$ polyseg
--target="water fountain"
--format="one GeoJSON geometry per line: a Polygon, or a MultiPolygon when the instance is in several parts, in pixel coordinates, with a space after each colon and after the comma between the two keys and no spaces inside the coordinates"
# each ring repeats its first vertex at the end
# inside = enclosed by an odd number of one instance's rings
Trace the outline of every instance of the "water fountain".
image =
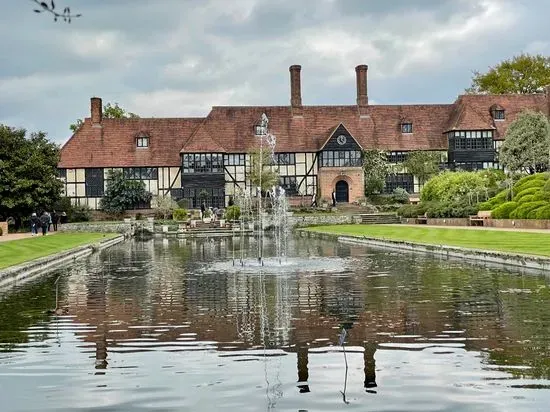
{"type": "MultiPolygon", "coordinates": [[[[270,160],[274,161],[274,153],[276,142],[276,137],[270,133],[268,128],[269,120],[264,112],[258,127],[257,137],[259,141],[259,162],[258,185],[236,191],[236,203],[240,208],[241,212],[239,224],[239,235],[240,255],[238,259],[241,266],[245,266],[246,256],[244,256],[244,239],[248,229],[254,229],[257,246],[257,266],[265,266],[264,255],[265,231],[268,227],[273,230],[276,247],[276,259],[280,265],[286,256],[287,238],[289,230],[287,217],[288,201],[286,197],[284,188],[277,186],[273,186],[268,190],[264,190],[262,179],[264,167],[264,151],[268,151],[270,160]],[[268,225],[268,211],[269,210],[270,220],[268,225]]],[[[235,250],[233,246],[233,266],[236,262],[235,250]]]]}

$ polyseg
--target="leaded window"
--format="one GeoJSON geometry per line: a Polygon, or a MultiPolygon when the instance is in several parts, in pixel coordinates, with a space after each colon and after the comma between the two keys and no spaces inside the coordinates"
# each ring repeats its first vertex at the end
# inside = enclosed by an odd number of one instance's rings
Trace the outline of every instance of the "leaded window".
{"type": "Polygon", "coordinates": [[[86,197],[102,197],[104,194],[104,172],[102,168],[89,168],[85,170],[85,193],[86,197]]]}
{"type": "Polygon", "coordinates": [[[505,120],[505,110],[503,109],[494,109],[493,112],[493,119],[498,120],[505,120]]]}
{"type": "Polygon", "coordinates": [[[449,145],[449,150],[491,150],[494,148],[493,139],[493,131],[487,131],[452,131],[448,133],[449,145]]]}
{"type": "Polygon", "coordinates": [[[385,185],[384,190],[385,193],[392,193],[397,188],[401,188],[405,189],[409,193],[414,193],[414,179],[412,174],[402,173],[397,173],[395,174],[391,174],[386,177],[385,185]]]}
{"type": "Polygon", "coordinates": [[[225,188],[183,188],[183,199],[187,199],[189,204],[190,208],[199,208],[203,202],[206,204],[206,207],[216,207],[221,208],[225,206],[225,188]]]}
{"type": "Polygon", "coordinates": [[[224,162],[225,166],[245,166],[246,156],[245,154],[227,154],[225,155],[224,156],[224,162]]]}
{"type": "Polygon", "coordinates": [[[298,192],[297,184],[297,180],[296,176],[282,176],[278,179],[280,179],[279,185],[283,188],[285,189],[286,194],[292,196],[292,195],[296,195],[298,192]]]}
{"type": "Polygon", "coordinates": [[[356,167],[362,165],[362,160],[361,151],[323,151],[321,154],[321,167],[356,167]]]}
{"type": "Polygon", "coordinates": [[[274,157],[275,164],[282,165],[295,165],[296,163],[295,157],[295,153],[276,153],[275,152],[274,157]]]}
{"type": "Polygon", "coordinates": [[[193,173],[223,173],[223,155],[215,153],[205,153],[200,154],[183,154],[182,166],[183,166],[182,172],[186,174],[193,173]]]}
{"type": "Polygon", "coordinates": [[[145,148],[149,147],[149,137],[143,136],[136,138],[136,146],[139,148],[145,148]]]}
{"type": "Polygon", "coordinates": [[[123,168],[123,174],[124,178],[128,180],[154,180],[158,179],[158,168],[146,167],[135,167],[133,168],[123,168]]]}
{"type": "Polygon", "coordinates": [[[410,122],[403,122],[405,123],[401,123],[401,132],[404,133],[413,133],[413,124],[410,122]]]}
{"type": "Polygon", "coordinates": [[[389,153],[388,154],[388,162],[391,163],[401,163],[405,161],[408,155],[408,152],[398,151],[393,151],[389,153]]]}

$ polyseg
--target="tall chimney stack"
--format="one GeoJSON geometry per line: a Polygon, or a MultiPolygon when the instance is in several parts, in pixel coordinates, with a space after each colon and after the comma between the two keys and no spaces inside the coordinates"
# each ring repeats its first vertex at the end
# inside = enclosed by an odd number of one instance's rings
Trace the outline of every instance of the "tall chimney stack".
{"type": "Polygon", "coordinates": [[[362,106],[368,106],[367,78],[368,66],[366,65],[359,65],[355,68],[356,72],[357,92],[357,105],[361,107],[362,106]]]}
{"type": "Polygon", "coordinates": [[[92,97],[90,100],[90,110],[92,118],[92,125],[95,126],[101,125],[101,121],[103,120],[103,107],[101,102],[101,98],[97,97],[92,97]]]}
{"type": "Polygon", "coordinates": [[[300,76],[301,70],[301,65],[293,65],[289,67],[290,75],[291,97],[291,108],[302,108],[301,87],[301,80],[300,76]]]}
{"type": "Polygon", "coordinates": [[[91,100],[91,121],[93,126],[100,126],[102,122],[102,102],[101,98],[96,97],[92,97],[91,100]]]}
{"type": "Polygon", "coordinates": [[[547,115],[550,116],[550,85],[547,85],[545,88],[546,101],[547,105],[547,115]]]}

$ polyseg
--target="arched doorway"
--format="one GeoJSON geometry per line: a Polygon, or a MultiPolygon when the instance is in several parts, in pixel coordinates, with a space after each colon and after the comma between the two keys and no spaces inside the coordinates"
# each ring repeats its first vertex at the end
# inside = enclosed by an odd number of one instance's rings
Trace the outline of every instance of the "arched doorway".
{"type": "Polygon", "coordinates": [[[349,187],[347,182],[343,180],[339,180],[335,185],[336,199],[337,202],[349,202],[349,187]]]}

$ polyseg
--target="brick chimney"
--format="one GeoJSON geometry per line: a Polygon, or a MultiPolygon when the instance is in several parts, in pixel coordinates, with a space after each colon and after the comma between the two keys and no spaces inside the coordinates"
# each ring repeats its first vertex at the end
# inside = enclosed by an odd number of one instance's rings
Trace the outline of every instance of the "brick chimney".
{"type": "Polygon", "coordinates": [[[92,97],[91,100],[91,118],[92,126],[100,127],[102,122],[102,102],[101,98],[96,97],[92,97]]]}
{"type": "Polygon", "coordinates": [[[550,116],[550,85],[547,85],[545,88],[546,101],[547,105],[547,115],[550,116]]]}
{"type": "Polygon", "coordinates": [[[356,72],[357,92],[357,106],[361,107],[364,106],[368,106],[367,80],[368,65],[359,65],[355,68],[356,72]]]}
{"type": "Polygon", "coordinates": [[[291,108],[302,108],[301,87],[301,80],[300,76],[301,70],[301,65],[293,65],[289,67],[290,75],[291,97],[291,108]]]}

